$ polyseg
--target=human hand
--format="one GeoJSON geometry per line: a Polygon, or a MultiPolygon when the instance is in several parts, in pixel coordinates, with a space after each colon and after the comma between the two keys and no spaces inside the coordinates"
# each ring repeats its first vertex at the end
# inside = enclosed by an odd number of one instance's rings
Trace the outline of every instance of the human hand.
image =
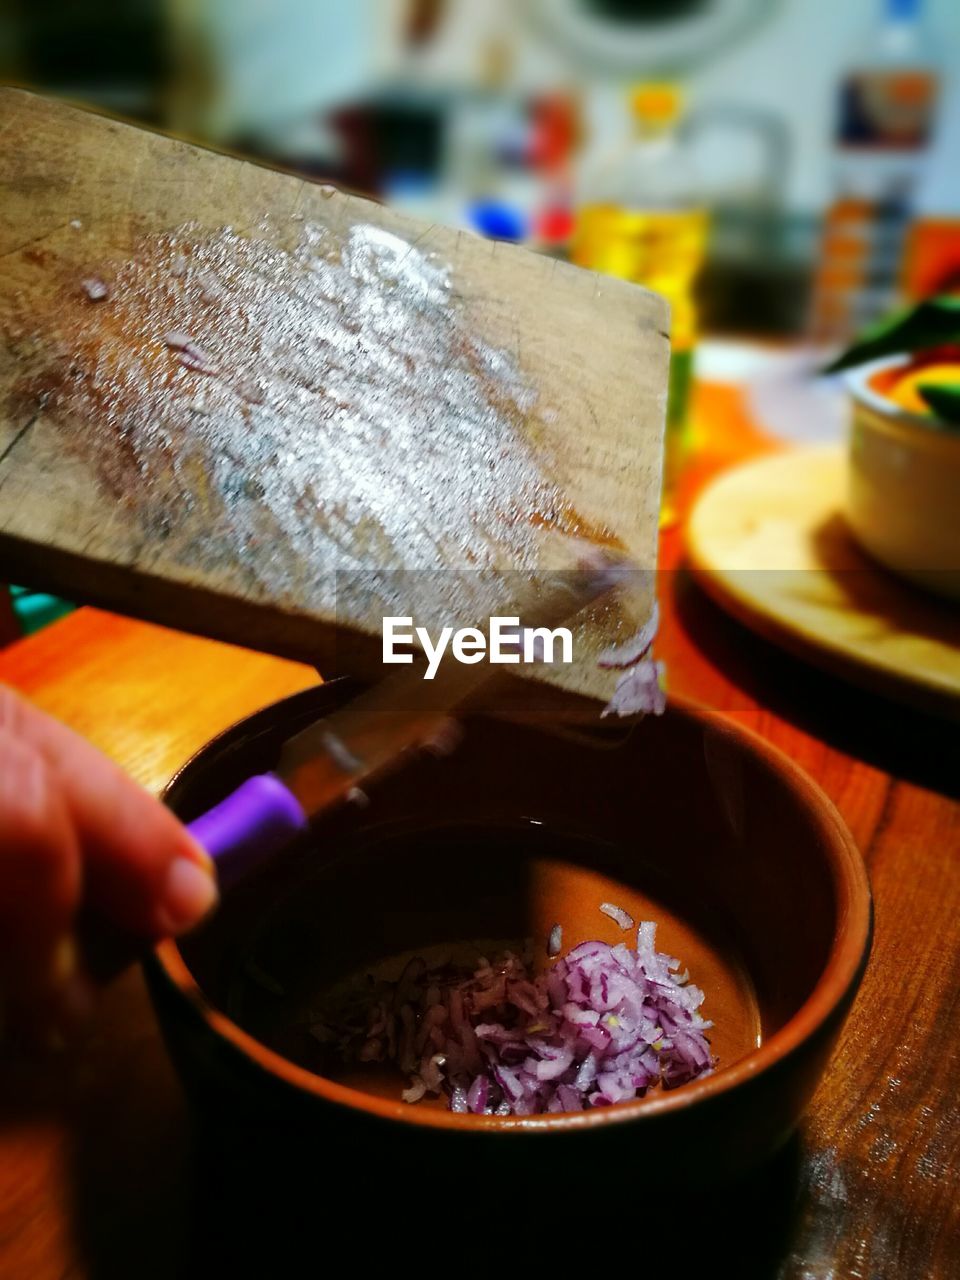
{"type": "Polygon", "coordinates": [[[170,811],[77,734],[35,708],[11,690],[0,685],[0,988],[9,1022],[51,1040],[69,1036],[90,1011],[96,987],[86,970],[74,932],[81,907],[146,944],[190,928],[212,909],[218,898],[212,862],[170,811]]]}

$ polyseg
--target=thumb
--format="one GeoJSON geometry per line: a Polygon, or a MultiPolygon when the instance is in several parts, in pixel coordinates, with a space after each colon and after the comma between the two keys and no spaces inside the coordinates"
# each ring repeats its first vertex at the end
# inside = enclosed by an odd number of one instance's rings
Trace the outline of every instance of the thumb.
{"type": "Polygon", "coordinates": [[[181,932],[197,923],[215,905],[218,896],[212,862],[172,813],[87,742],[10,691],[0,687],[0,728],[41,755],[68,815],[80,853],[83,870],[83,903],[121,929],[149,940],[181,932]]]}

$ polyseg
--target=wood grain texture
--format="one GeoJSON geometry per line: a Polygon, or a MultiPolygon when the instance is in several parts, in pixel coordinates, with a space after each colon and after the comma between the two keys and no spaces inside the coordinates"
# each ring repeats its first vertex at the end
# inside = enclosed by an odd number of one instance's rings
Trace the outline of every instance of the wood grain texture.
{"type": "MultiPolygon", "coordinates": [[[[18,91],[0,89],[0,329],[0,567],[9,574],[155,621],[336,667],[379,667],[379,646],[356,638],[380,636],[384,592],[349,576],[365,569],[446,573],[421,591],[482,617],[500,611],[504,578],[476,587],[481,568],[528,571],[571,564],[570,537],[619,543],[644,569],[654,566],[668,347],[664,301],[638,287],[438,226],[422,224],[360,199],[18,91]]],[[[642,621],[649,604],[649,583],[626,611],[591,629],[573,668],[552,668],[550,678],[601,694],[608,688],[592,660],[598,646],[642,621]]],[[[419,598],[409,579],[398,592],[419,598]]]]}
{"type": "MultiPolygon", "coordinates": [[[[875,896],[876,934],[870,965],[844,1034],[797,1141],[752,1182],[680,1207],[684,1231],[696,1228],[687,1259],[672,1258],[671,1275],[702,1274],[703,1268],[766,1280],[952,1280],[960,1271],[960,1108],[955,1082],[960,1064],[960,816],[955,729],[875,697],[805,666],[738,626],[697,589],[682,569],[679,531],[663,539],[660,592],[665,620],[657,651],[668,662],[671,687],[728,713],[784,750],[816,779],[841,810],[868,862],[875,896]]],[[[138,976],[132,973],[108,994],[90,1044],[82,1052],[44,1065],[0,1065],[0,1274],[13,1280],[118,1276],[171,1277],[192,1222],[206,1223],[212,1187],[189,1192],[190,1155],[181,1102],[138,976]]],[[[155,790],[202,743],[231,720],[316,679],[311,669],[84,609],[0,655],[0,676],[89,736],[155,790]]],[[[713,452],[699,473],[757,447],[730,388],[700,391],[698,410],[713,452]]],[[[377,1187],[391,1165],[386,1150],[370,1153],[377,1187]]],[[[310,1218],[310,1258],[323,1220],[310,1218]]],[[[365,1222],[376,1209],[376,1199],[358,1209],[365,1222]]]]}

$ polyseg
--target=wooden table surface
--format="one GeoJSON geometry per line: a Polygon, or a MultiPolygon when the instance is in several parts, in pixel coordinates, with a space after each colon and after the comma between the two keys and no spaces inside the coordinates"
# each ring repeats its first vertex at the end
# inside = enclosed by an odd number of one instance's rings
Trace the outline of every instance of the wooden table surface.
{"type": "MultiPolygon", "coordinates": [[[[869,866],[875,895],[877,935],[867,975],[837,1051],[796,1142],[748,1188],[692,1206],[692,1249],[697,1264],[721,1266],[721,1273],[812,1280],[926,1280],[960,1275],[960,772],[954,728],[871,697],[796,662],[729,621],[679,570],[679,534],[664,536],[660,593],[666,615],[658,652],[668,662],[671,687],[729,713],[786,751],[820,783],[846,818],[869,866]]],[[[89,1041],[81,1050],[41,1063],[6,1062],[0,1066],[0,1275],[10,1280],[76,1277],[173,1275],[188,1212],[190,1151],[183,1103],[159,1040],[139,973],[132,972],[108,991],[89,1041]]],[[[261,705],[316,682],[309,668],[85,609],[0,653],[0,677],[88,736],[151,789],[158,790],[178,765],[216,731],[261,705]]],[[[691,482],[735,458],[769,447],[745,418],[735,390],[702,388],[698,403],[703,447],[691,482]]],[[[656,1269],[662,1274],[686,1274],[669,1241],[656,1269]]]]}

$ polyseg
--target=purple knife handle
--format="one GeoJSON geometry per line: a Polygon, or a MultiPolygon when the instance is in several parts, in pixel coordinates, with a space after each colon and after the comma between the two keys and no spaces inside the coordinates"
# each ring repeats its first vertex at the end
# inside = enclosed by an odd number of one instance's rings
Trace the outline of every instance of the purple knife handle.
{"type": "Polygon", "coordinates": [[[298,800],[276,775],[269,773],[251,777],[213,808],[189,824],[188,828],[192,835],[215,861],[221,886],[226,887],[257,864],[267,859],[306,830],[309,821],[298,800]]]}

